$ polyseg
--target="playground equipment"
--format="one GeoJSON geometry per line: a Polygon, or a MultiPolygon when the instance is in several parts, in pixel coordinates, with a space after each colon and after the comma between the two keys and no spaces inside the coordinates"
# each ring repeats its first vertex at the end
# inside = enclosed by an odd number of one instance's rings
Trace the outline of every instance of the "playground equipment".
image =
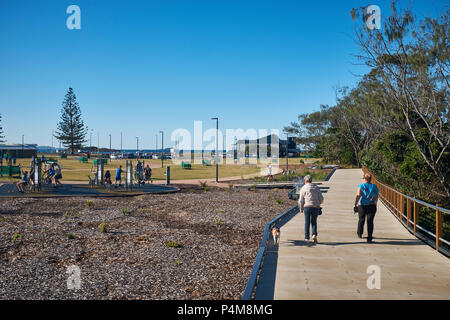
{"type": "Polygon", "coordinates": [[[133,170],[132,161],[128,161],[127,159],[126,164],[126,180],[125,184],[127,189],[129,188],[131,189],[133,185],[133,176],[132,174],[133,170]]]}
{"type": "Polygon", "coordinates": [[[9,177],[16,176],[20,176],[21,170],[20,171],[20,166],[8,165],[6,166],[0,166],[0,176],[11,176],[9,177]]]}
{"type": "Polygon", "coordinates": [[[32,191],[38,190],[39,191],[41,190],[42,186],[42,169],[41,160],[38,158],[33,158],[32,162],[31,164],[34,169],[34,182],[32,186],[32,191]]]}
{"type": "Polygon", "coordinates": [[[139,185],[140,184],[145,184],[144,177],[144,168],[145,164],[143,160],[142,162],[138,160],[135,171],[135,178],[139,185]]]}
{"type": "Polygon", "coordinates": [[[104,185],[104,162],[102,161],[97,161],[97,163],[93,165],[97,165],[96,182],[97,185],[100,186],[104,185]]]}
{"type": "Polygon", "coordinates": [[[166,185],[169,185],[170,183],[170,166],[166,166],[166,185]]]}

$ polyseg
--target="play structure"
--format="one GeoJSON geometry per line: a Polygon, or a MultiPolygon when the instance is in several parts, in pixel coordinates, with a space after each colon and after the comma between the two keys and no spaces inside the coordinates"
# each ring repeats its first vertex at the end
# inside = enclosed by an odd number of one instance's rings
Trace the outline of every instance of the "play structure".
{"type": "MultiPolygon", "coordinates": [[[[169,193],[178,191],[178,189],[170,186],[170,166],[166,166],[166,185],[160,185],[152,184],[149,177],[145,178],[144,162],[139,160],[134,168],[132,160],[126,161],[125,176],[125,184],[121,185],[113,185],[110,178],[105,178],[105,165],[106,161],[96,161],[94,177],[88,175],[89,185],[66,184],[55,186],[52,183],[55,175],[50,174],[48,168],[48,160],[44,159],[44,163],[41,158],[33,158],[31,163],[28,186],[26,188],[25,196],[116,196],[132,195],[150,193],[169,193]]],[[[0,186],[0,197],[20,196],[24,196],[18,189],[14,183],[7,183],[0,186]]],[[[13,173],[19,177],[21,173],[19,165],[18,165],[13,173]]],[[[9,166],[2,166],[11,170],[9,166]]]]}

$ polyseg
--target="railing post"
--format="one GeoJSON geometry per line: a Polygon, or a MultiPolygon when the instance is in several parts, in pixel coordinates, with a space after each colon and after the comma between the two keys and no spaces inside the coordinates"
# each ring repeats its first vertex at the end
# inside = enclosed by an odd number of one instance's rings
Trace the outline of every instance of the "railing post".
{"type": "Polygon", "coordinates": [[[416,235],[418,220],[418,213],[419,209],[417,204],[415,200],[414,202],[414,235],[416,235]]]}
{"type": "Polygon", "coordinates": [[[411,212],[411,201],[408,197],[407,200],[407,226],[408,230],[410,226],[411,212]]]}
{"type": "Polygon", "coordinates": [[[404,203],[404,198],[403,194],[400,193],[399,195],[400,201],[400,209],[401,221],[403,221],[404,217],[404,210],[405,212],[404,203]]]}
{"type": "MultiPolygon", "coordinates": [[[[443,231],[443,213],[438,210],[440,209],[436,209],[436,250],[439,251],[439,247],[442,243],[443,242],[439,239],[442,237],[443,231]]],[[[436,204],[437,207],[440,207],[438,206],[440,205],[436,204]]]]}

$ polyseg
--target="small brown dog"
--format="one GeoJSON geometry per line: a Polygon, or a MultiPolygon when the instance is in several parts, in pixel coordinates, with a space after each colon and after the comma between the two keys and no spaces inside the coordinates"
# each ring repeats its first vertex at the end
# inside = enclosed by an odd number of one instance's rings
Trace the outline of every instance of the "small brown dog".
{"type": "Polygon", "coordinates": [[[280,231],[279,228],[273,227],[271,233],[272,231],[273,241],[274,239],[274,244],[278,244],[280,235],[280,231]]]}

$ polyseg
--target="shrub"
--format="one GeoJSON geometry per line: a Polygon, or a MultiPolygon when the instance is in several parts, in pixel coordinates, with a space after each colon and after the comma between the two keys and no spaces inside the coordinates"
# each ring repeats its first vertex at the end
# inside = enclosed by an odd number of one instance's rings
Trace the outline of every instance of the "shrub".
{"type": "Polygon", "coordinates": [[[282,203],[283,205],[283,200],[279,199],[276,199],[276,202],[281,205],[282,203]]]}
{"type": "Polygon", "coordinates": [[[122,208],[121,211],[122,214],[124,215],[128,214],[128,209],[126,208],[122,208]]]}
{"type": "Polygon", "coordinates": [[[178,266],[182,264],[181,260],[179,259],[178,259],[173,263],[177,266],[178,266]]]}
{"type": "Polygon", "coordinates": [[[106,233],[108,232],[107,228],[107,224],[103,222],[98,226],[98,230],[102,233],[106,233]]]}
{"type": "Polygon", "coordinates": [[[93,206],[93,200],[88,200],[86,201],[86,205],[89,209],[90,208],[93,206]]]}
{"type": "Polygon", "coordinates": [[[72,234],[68,233],[67,235],[66,233],[66,238],[70,240],[73,239],[75,239],[75,236],[72,234]]]}
{"type": "Polygon", "coordinates": [[[12,238],[12,242],[20,241],[24,238],[23,237],[20,233],[16,233],[12,238]]]}
{"type": "Polygon", "coordinates": [[[0,222],[2,222],[6,221],[6,218],[2,217],[0,217],[0,222]]]}
{"type": "Polygon", "coordinates": [[[168,247],[177,248],[181,248],[185,246],[183,244],[172,241],[169,241],[165,243],[165,246],[168,247]]]}

